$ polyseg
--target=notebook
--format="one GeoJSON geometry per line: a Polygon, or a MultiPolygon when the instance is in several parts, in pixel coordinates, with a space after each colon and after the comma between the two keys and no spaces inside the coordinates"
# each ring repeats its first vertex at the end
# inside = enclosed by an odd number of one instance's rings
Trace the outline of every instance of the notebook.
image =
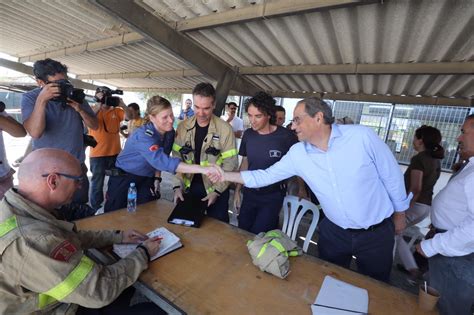
{"type": "Polygon", "coordinates": [[[313,305],[311,305],[312,314],[323,315],[345,315],[368,314],[368,290],[357,287],[345,282],[336,279],[330,276],[326,276],[321,287],[317,297],[313,305]]]}
{"type": "Polygon", "coordinates": [[[203,201],[199,198],[195,197],[190,194],[183,194],[184,201],[178,200],[178,202],[168,219],[168,223],[183,225],[193,227],[199,227],[204,216],[204,212],[207,207],[207,203],[203,201]]]}
{"type": "MultiPolygon", "coordinates": [[[[162,256],[183,246],[178,237],[164,227],[160,227],[146,234],[150,237],[160,237],[162,238],[159,251],[150,260],[154,260],[162,256]]],[[[124,258],[136,249],[137,244],[113,244],[113,250],[119,257],[124,258]]]]}

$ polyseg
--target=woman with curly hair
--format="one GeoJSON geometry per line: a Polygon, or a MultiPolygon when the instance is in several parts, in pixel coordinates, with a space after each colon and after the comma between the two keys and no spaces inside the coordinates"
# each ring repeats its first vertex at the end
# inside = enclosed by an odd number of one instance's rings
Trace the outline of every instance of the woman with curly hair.
{"type": "MultiPolygon", "coordinates": [[[[260,92],[245,102],[245,109],[248,114],[251,127],[244,132],[239,152],[242,157],[240,170],[250,170],[265,169],[277,162],[287,153],[291,146],[297,142],[296,135],[285,128],[276,125],[276,110],[275,101],[272,96],[264,92],[260,92]]],[[[287,189],[282,181],[268,186],[256,189],[243,187],[243,196],[242,203],[240,192],[243,185],[237,184],[234,196],[234,206],[236,213],[239,213],[238,222],[239,227],[256,234],[278,228],[278,217],[287,189]]]]}

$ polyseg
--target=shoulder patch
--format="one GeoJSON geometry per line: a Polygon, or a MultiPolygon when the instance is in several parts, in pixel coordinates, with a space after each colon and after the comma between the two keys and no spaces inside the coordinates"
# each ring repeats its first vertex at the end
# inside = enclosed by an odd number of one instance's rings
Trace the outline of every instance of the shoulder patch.
{"type": "Polygon", "coordinates": [[[145,134],[151,137],[151,136],[155,135],[154,134],[153,130],[149,129],[146,129],[145,134]]]}
{"type": "Polygon", "coordinates": [[[56,260],[61,261],[68,262],[71,257],[77,250],[77,248],[70,242],[66,240],[65,240],[53,249],[50,254],[50,257],[56,260]]]}
{"type": "Polygon", "coordinates": [[[156,144],[155,144],[151,146],[150,145],[149,150],[153,152],[158,150],[159,148],[160,147],[156,144]]]}

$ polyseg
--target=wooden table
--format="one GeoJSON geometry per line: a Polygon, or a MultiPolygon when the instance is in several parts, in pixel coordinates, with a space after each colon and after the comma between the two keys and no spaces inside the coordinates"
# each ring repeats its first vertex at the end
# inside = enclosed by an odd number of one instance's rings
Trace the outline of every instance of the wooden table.
{"type": "Polygon", "coordinates": [[[166,221],[173,206],[170,202],[161,200],[139,206],[136,213],[130,214],[122,210],[77,221],[77,228],[84,230],[117,229],[128,229],[133,228],[145,233],[163,225],[179,237],[184,247],[154,261],[140,277],[140,282],[180,309],[189,314],[311,314],[310,306],[314,301],[325,276],[330,275],[336,278],[368,290],[369,294],[369,314],[424,314],[417,306],[417,297],[400,289],[323,261],[308,255],[290,258],[290,275],[284,280],[261,271],[253,265],[246,247],[247,240],[252,239],[252,234],[229,225],[207,217],[199,229],[168,224],[166,221]]]}

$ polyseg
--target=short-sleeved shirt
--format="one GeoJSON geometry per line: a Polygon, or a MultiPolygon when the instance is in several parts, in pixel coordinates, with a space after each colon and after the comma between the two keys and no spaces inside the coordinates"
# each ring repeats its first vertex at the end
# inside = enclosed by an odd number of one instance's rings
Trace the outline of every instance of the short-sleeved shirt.
{"type": "MultiPolygon", "coordinates": [[[[234,132],[243,131],[244,129],[244,124],[242,119],[236,116],[234,116],[234,118],[228,123],[231,125],[234,132]]],[[[229,116],[224,115],[220,117],[222,118],[220,119],[227,121],[228,117],[229,116]]]]}
{"type": "Polygon", "coordinates": [[[125,116],[124,110],[118,106],[109,110],[99,110],[96,114],[98,121],[98,130],[89,129],[89,134],[94,137],[98,144],[96,147],[90,149],[90,157],[101,157],[114,156],[119,154],[121,150],[120,137],[120,124],[123,120],[125,116]]]}
{"type": "Polygon", "coordinates": [[[140,176],[153,177],[156,170],[166,171],[174,174],[180,162],[180,158],[174,158],[169,156],[173,143],[170,139],[174,138],[174,130],[166,133],[162,136],[157,132],[152,123],[148,123],[137,129],[128,139],[123,150],[117,157],[116,166],[117,167],[129,173],[140,176]]]}
{"type": "MultiPolygon", "coordinates": [[[[55,148],[65,150],[77,158],[80,162],[84,162],[85,158],[85,151],[83,139],[83,132],[84,128],[82,119],[79,113],[75,111],[72,107],[62,102],[54,101],[50,100],[47,105],[45,111],[45,128],[43,133],[40,138],[32,140],[32,144],[33,150],[43,148],[55,148]]],[[[22,95],[21,105],[22,119],[24,123],[32,114],[38,96],[42,88],[37,88],[22,95]]],[[[83,110],[93,117],[95,115],[88,103],[85,101],[80,105],[83,110]]]]}
{"type": "Polygon", "coordinates": [[[256,131],[250,128],[244,132],[239,151],[239,155],[247,157],[248,161],[248,170],[266,169],[281,159],[289,150],[292,145],[298,142],[297,138],[292,132],[285,128],[277,126],[277,129],[273,132],[269,134],[260,134],[256,131]]]}
{"type": "Polygon", "coordinates": [[[423,172],[422,186],[421,191],[418,198],[416,202],[428,205],[431,205],[433,194],[433,188],[437,181],[440,176],[441,170],[441,164],[440,159],[436,159],[430,156],[426,151],[423,151],[412,157],[410,164],[406,171],[404,175],[405,186],[407,191],[409,190],[410,186],[410,176],[411,170],[418,170],[423,172]]]}

